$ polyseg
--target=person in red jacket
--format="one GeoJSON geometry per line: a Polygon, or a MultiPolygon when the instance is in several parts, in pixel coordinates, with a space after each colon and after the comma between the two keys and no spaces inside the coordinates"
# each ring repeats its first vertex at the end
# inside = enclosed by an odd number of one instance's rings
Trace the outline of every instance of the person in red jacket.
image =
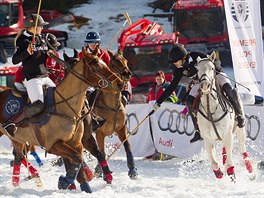
{"type": "MultiPolygon", "coordinates": [[[[53,59],[50,57],[48,57],[46,61],[46,65],[49,72],[49,76],[50,78],[56,85],[60,83],[60,82],[64,77],[64,68],[60,65],[53,59]]],[[[56,36],[50,33],[47,33],[46,35],[46,39],[49,46],[54,52],[57,57],[59,57],[59,52],[58,54],[57,49],[60,45],[60,44],[57,40],[56,36]]]]}
{"type": "MultiPolygon", "coordinates": [[[[94,31],[92,31],[87,33],[85,41],[84,40],[85,45],[85,49],[86,49],[88,53],[93,53],[96,48],[98,48],[98,51],[96,55],[102,59],[106,64],[107,65],[109,65],[110,61],[110,57],[108,53],[109,52],[107,52],[100,48],[101,38],[99,33],[94,31]]],[[[82,59],[83,57],[83,55],[81,51],[79,54],[79,58],[82,59]]]]}
{"type": "MultiPolygon", "coordinates": [[[[110,58],[109,53],[100,48],[101,38],[99,33],[94,31],[92,31],[87,33],[86,38],[84,41],[85,45],[85,48],[88,53],[94,53],[96,49],[97,51],[96,55],[101,58],[106,65],[108,66],[110,62],[110,58]]],[[[92,130],[95,131],[96,131],[96,129],[102,126],[106,121],[107,120],[103,118],[92,113],[92,130]]],[[[87,94],[86,95],[90,105],[91,104],[92,104],[95,99],[96,94],[96,90],[92,87],[87,90],[87,94]]],[[[83,55],[81,51],[79,54],[79,59],[83,59],[83,55]]]]}
{"type": "MultiPolygon", "coordinates": [[[[147,104],[150,101],[156,100],[161,96],[164,91],[169,85],[170,83],[165,81],[165,76],[164,72],[160,70],[160,71],[157,72],[155,76],[155,81],[156,81],[152,86],[149,93],[147,100],[147,104]]],[[[175,103],[177,102],[177,96],[176,98],[175,93],[173,93],[167,100],[168,102],[175,103]]]]}

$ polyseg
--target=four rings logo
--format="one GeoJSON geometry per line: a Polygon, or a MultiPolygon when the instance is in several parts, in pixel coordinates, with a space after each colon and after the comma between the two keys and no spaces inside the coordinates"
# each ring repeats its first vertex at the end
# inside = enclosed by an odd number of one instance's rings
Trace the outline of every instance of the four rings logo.
{"type": "Polygon", "coordinates": [[[246,120],[246,129],[247,137],[252,140],[256,140],[259,134],[260,128],[260,122],[259,118],[255,115],[250,115],[252,116],[246,115],[245,114],[246,120]]]}
{"type": "Polygon", "coordinates": [[[171,110],[167,108],[165,109],[164,109],[158,118],[158,125],[161,131],[169,131],[172,133],[186,134],[187,136],[191,136],[194,132],[194,128],[191,122],[190,117],[188,115],[186,119],[182,119],[181,114],[181,113],[176,110],[171,110]],[[191,124],[188,123],[190,122],[191,124]]]}
{"type": "MultiPolygon", "coordinates": [[[[188,115],[186,119],[181,118],[181,113],[176,110],[171,110],[167,108],[161,112],[161,113],[158,118],[158,125],[161,131],[169,131],[172,133],[186,134],[187,136],[191,136],[194,132],[194,128],[190,116],[188,115]]],[[[249,115],[245,114],[246,120],[246,131],[247,137],[251,140],[256,140],[260,132],[260,122],[259,118],[255,115],[249,115]]],[[[127,133],[130,134],[133,132],[132,136],[133,135],[137,134],[138,130],[134,131],[133,131],[137,125],[138,127],[139,121],[137,115],[134,113],[129,113],[131,114],[127,114],[127,122],[126,120],[127,133]]]]}
{"type": "Polygon", "coordinates": [[[127,118],[126,122],[127,132],[129,134],[134,133],[131,135],[133,135],[137,134],[138,130],[138,129],[134,131],[132,131],[136,128],[135,127],[139,125],[139,121],[136,114],[134,113],[129,113],[131,114],[127,114],[127,118]]]}
{"type": "Polygon", "coordinates": [[[232,4],[231,10],[231,14],[235,21],[237,21],[239,23],[245,22],[248,18],[249,14],[249,7],[247,2],[245,1],[247,0],[234,0],[234,2],[232,4]]]}

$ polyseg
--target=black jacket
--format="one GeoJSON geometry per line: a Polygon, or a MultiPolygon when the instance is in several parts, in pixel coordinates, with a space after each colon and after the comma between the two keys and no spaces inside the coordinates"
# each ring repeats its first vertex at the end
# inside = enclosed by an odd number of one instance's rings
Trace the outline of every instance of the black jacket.
{"type": "Polygon", "coordinates": [[[195,66],[197,62],[196,60],[199,55],[201,58],[205,58],[208,56],[204,53],[200,52],[190,52],[188,56],[187,54],[186,61],[182,68],[177,68],[175,67],[173,75],[174,75],[173,80],[160,97],[156,102],[159,104],[163,103],[176,89],[179,83],[183,76],[192,77],[193,77],[197,74],[197,70],[195,67],[195,66]]]}
{"type": "Polygon", "coordinates": [[[35,35],[37,36],[35,37],[36,43],[36,51],[34,51],[34,54],[30,55],[27,51],[28,45],[31,43],[33,35],[32,33],[26,31],[20,35],[16,41],[16,50],[12,58],[12,60],[13,64],[17,64],[21,62],[22,62],[24,78],[28,80],[41,76],[48,76],[48,71],[47,73],[46,65],[47,53],[48,49],[44,36],[35,35]]]}

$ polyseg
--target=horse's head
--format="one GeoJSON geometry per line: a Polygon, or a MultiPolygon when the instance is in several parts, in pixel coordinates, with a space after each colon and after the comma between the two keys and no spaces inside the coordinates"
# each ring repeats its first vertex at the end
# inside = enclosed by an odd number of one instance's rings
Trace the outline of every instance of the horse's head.
{"type": "Polygon", "coordinates": [[[216,56],[215,52],[212,52],[212,54],[206,58],[203,58],[203,59],[199,57],[197,59],[197,63],[198,77],[200,84],[200,89],[203,94],[207,94],[210,93],[215,83],[215,68],[214,61],[216,57],[216,56]]]}
{"type": "Polygon", "coordinates": [[[119,74],[122,79],[123,80],[127,82],[128,81],[129,81],[132,75],[132,73],[128,67],[127,63],[128,63],[127,59],[124,57],[122,51],[118,50],[119,51],[115,54],[113,54],[109,49],[108,52],[110,56],[111,60],[109,66],[111,70],[118,74],[119,74]]]}
{"type": "Polygon", "coordinates": [[[64,61],[68,63],[72,67],[80,60],[78,55],[78,51],[74,48],[74,56],[73,57],[69,57],[65,52],[65,50],[63,54],[64,61]]]}
{"type": "Polygon", "coordinates": [[[115,93],[119,92],[123,89],[124,85],[124,81],[120,78],[112,71],[110,69],[100,58],[95,55],[91,54],[90,54],[84,49],[82,49],[83,57],[83,61],[80,61],[84,63],[84,68],[86,76],[86,78],[91,84],[89,85],[96,87],[105,89],[107,91],[114,92],[112,91],[113,89],[115,93]]]}

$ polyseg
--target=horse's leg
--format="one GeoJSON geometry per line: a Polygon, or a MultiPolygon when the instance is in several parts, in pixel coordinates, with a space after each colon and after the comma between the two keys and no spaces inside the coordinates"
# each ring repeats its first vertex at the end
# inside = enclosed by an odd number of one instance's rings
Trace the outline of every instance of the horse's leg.
{"type": "Polygon", "coordinates": [[[227,157],[226,150],[224,146],[222,148],[222,161],[223,165],[225,165],[227,157]]]}
{"type": "Polygon", "coordinates": [[[35,146],[31,145],[33,146],[30,146],[29,151],[30,149],[30,154],[34,157],[39,166],[40,167],[44,165],[42,161],[38,155],[36,151],[35,146]]]}
{"type": "Polygon", "coordinates": [[[58,185],[59,189],[66,189],[73,183],[77,176],[81,167],[82,162],[83,164],[82,150],[82,146],[81,149],[77,149],[79,148],[74,149],[71,147],[66,143],[61,141],[57,141],[48,152],[56,155],[61,156],[68,159],[71,164],[68,171],[67,170],[66,176],[60,176],[58,185]]]}
{"type": "Polygon", "coordinates": [[[12,141],[14,149],[13,150],[14,159],[13,168],[12,183],[14,187],[19,186],[20,180],[20,174],[21,162],[24,157],[23,154],[23,146],[24,146],[23,144],[18,142],[12,141]]]}
{"type": "Polygon", "coordinates": [[[121,130],[115,132],[117,133],[119,138],[121,142],[125,141],[124,144],[125,151],[126,153],[127,161],[127,165],[129,169],[129,170],[128,174],[131,179],[136,179],[138,174],[136,169],[135,164],[134,158],[132,153],[130,144],[127,139],[126,142],[125,139],[127,138],[126,125],[124,125],[121,129],[121,130]]]}
{"type": "Polygon", "coordinates": [[[245,127],[243,128],[238,128],[236,132],[236,137],[237,135],[239,145],[239,149],[242,154],[242,156],[244,160],[245,165],[251,179],[255,179],[255,174],[253,170],[253,168],[251,164],[251,162],[249,158],[248,152],[246,150],[246,138],[245,127]]]}
{"type": "MultiPolygon", "coordinates": [[[[77,180],[80,184],[80,186],[81,190],[86,192],[88,193],[92,193],[92,191],[89,185],[86,181],[84,168],[84,164],[82,164],[80,168],[80,170],[77,176],[77,180]]],[[[63,158],[64,163],[66,171],[67,172],[69,171],[72,165],[69,159],[65,158],[63,158]]],[[[70,190],[76,190],[76,186],[75,186],[74,182],[67,188],[70,190]]]]}
{"type": "MultiPolygon", "coordinates": [[[[97,145],[96,141],[91,133],[90,128],[88,117],[86,117],[88,118],[83,120],[84,126],[84,134],[82,138],[82,143],[85,149],[86,149],[97,159],[100,166],[100,169],[102,169],[104,176],[104,180],[108,183],[112,183],[113,178],[107,162],[105,159],[105,155],[101,153],[97,145]]],[[[88,169],[87,171],[88,165],[86,168],[85,166],[85,170],[88,174],[88,169]]],[[[101,138],[103,138],[102,136],[101,138]]],[[[104,145],[103,146],[104,148],[104,145]]],[[[97,169],[98,171],[98,168],[97,169]]],[[[88,178],[88,175],[87,176],[88,178]]]]}
{"type": "Polygon", "coordinates": [[[205,149],[207,152],[210,163],[213,170],[215,174],[216,178],[221,179],[223,176],[223,174],[218,165],[218,164],[215,159],[215,148],[213,144],[208,142],[209,141],[204,140],[204,143],[205,149]]]}
{"type": "Polygon", "coordinates": [[[230,178],[232,182],[235,182],[236,177],[235,176],[234,168],[232,159],[233,141],[233,135],[231,131],[230,133],[228,133],[225,137],[223,141],[224,146],[226,150],[226,154],[227,156],[226,160],[225,167],[227,171],[227,173],[230,178]]]}
{"type": "Polygon", "coordinates": [[[85,148],[86,149],[95,157],[96,157],[99,163],[102,168],[102,169],[104,176],[104,180],[108,183],[112,183],[113,177],[112,178],[112,173],[109,168],[107,161],[106,162],[105,157],[99,150],[97,144],[93,136],[91,134],[90,137],[86,139],[85,143],[84,140],[82,142],[85,148]]]}

